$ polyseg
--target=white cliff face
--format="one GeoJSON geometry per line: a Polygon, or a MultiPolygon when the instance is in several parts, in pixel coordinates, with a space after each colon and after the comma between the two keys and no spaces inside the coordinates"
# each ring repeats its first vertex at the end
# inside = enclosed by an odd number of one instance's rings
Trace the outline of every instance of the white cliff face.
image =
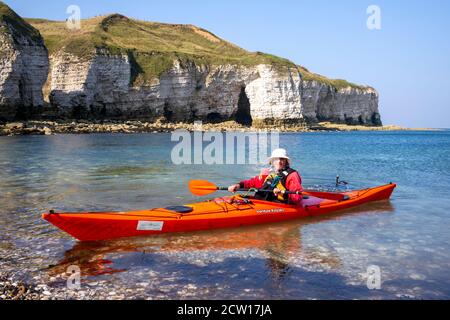
{"type": "Polygon", "coordinates": [[[42,92],[42,88],[47,78],[48,72],[48,54],[42,39],[34,39],[26,34],[20,34],[10,25],[3,21],[0,25],[0,117],[7,120],[14,119],[17,115],[19,111],[25,113],[32,108],[37,108],[44,104],[42,92]]]}
{"type": "Polygon", "coordinates": [[[303,109],[303,113],[308,122],[327,121],[338,122],[352,124],[366,124],[381,125],[378,109],[378,93],[372,88],[359,89],[350,87],[338,90],[328,85],[314,81],[303,81],[302,86],[301,93],[303,109]]]}
{"type": "MultiPolygon", "coordinates": [[[[99,49],[81,58],[64,51],[64,46],[50,57],[39,32],[0,1],[0,122],[30,115],[40,115],[44,117],[90,118],[95,119],[110,118],[151,120],[164,117],[170,122],[201,120],[215,122],[233,119],[248,126],[254,121],[258,123],[280,123],[301,124],[326,120],[336,122],[366,124],[381,124],[378,111],[378,94],[371,88],[359,89],[349,87],[338,90],[323,83],[302,80],[299,70],[296,66],[262,64],[250,66],[225,64],[221,65],[198,65],[193,62],[175,61],[170,69],[148,83],[135,87],[135,80],[149,77],[138,73],[144,72],[137,64],[134,54],[143,54],[131,51],[127,54],[111,54],[105,49],[99,49]],[[44,108],[43,89],[51,105],[44,108]]],[[[115,23],[131,23],[129,18],[118,15],[112,15],[102,20],[99,26],[105,31],[115,23]]],[[[211,34],[198,28],[189,26],[195,33],[210,41],[218,43],[222,41],[211,34]]]]}
{"type": "Polygon", "coordinates": [[[246,87],[246,92],[249,99],[252,118],[261,120],[272,119],[280,119],[289,120],[302,119],[301,86],[301,78],[297,69],[293,68],[287,68],[281,71],[277,71],[274,67],[266,65],[257,65],[258,78],[250,82],[246,87]]]}
{"type": "Polygon", "coordinates": [[[102,106],[106,116],[160,116],[164,115],[172,121],[190,121],[194,119],[222,120],[232,118],[237,112],[242,90],[246,93],[250,106],[250,116],[255,119],[278,118],[301,118],[300,89],[301,78],[297,70],[286,70],[286,74],[281,75],[271,66],[263,65],[248,67],[230,65],[212,66],[198,66],[194,64],[182,65],[176,60],[173,67],[149,85],[140,87],[130,87],[131,67],[127,56],[115,56],[97,55],[93,59],[83,61],[76,57],[63,53],[51,58],[51,103],[63,110],[71,110],[75,107],[82,106],[90,110],[95,110],[102,106]]]}
{"type": "Polygon", "coordinates": [[[82,59],[66,53],[60,53],[50,58],[51,64],[50,102],[63,113],[70,115],[71,108],[80,106],[90,108],[101,108],[108,104],[114,104],[120,96],[129,92],[130,71],[130,65],[127,56],[117,56],[97,55],[91,59],[82,59]]]}
{"type": "Polygon", "coordinates": [[[183,67],[176,61],[173,68],[166,73],[162,75],[158,86],[159,96],[163,104],[167,115],[168,109],[171,114],[172,120],[191,120],[196,118],[210,120],[223,120],[231,118],[236,114],[238,107],[241,91],[245,90],[246,84],[251,82],[259,77],[257,70],[253,68],[247,68],[239,66],[230,65],[212,66],[196,66],[194,63],[183,67]]]}
{"type": "Polygon", "coordinates": [[[149,84],[137,87],[130,86],[132,74],[129,58],[125,55],[110,55],[99,53],[89,60],[85,60],[63,53],[51,57],[51,86],[50,101],[64,113],[69,116],[81,107],[85,115],[93,117],[152,118],[164,116],[171,121],[191,121],[197,119],[216,121],[239,118],[243,115],[255,120],[280,120],[294,122],[327,120],[343,122],[373,123],[374,114],[378,114],[378,95],[373,89],[364,90],[349,88],[338,91],[326,85],[313,82],[302,81],[299,71],[295,68],[276,68],[270,65],[245,66],[227,65],[214,66],[181,63],[175,60],[173,67],[149,84]]]}
{"type": "Polygon", "coordinates": [[[20,79],[19,74],[16,70],[18,64],[17,62],[19,54],[17,50],[14,50],[14,48],[11,44],[8,36],[4,34],[0,34],[0,48],[1,52],[0,61],[0,105],[4,106],[17,105],[20,99],[19,88],[17,84],[19,79],[20,79]]]}

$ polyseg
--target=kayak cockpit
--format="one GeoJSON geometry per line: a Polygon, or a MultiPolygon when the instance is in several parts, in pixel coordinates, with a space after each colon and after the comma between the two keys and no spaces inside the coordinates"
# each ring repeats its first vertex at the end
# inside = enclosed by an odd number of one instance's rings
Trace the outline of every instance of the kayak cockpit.
{"type": "Polygon", "coordinates": [[[183,213],[183,214],[192,212],[194,209],[192,207],[188,206],[183,206],[180,205],[176,206],[170,206],[163,208],[169,211],[172,211],[178,213],[183,213]]]}

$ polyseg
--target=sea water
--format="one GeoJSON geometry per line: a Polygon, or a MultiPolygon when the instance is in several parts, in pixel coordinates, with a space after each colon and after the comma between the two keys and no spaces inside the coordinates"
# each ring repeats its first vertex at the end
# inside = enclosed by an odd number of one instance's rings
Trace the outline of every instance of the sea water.
{"type": "MultiPolygon", "coordinates": [[[[380,201],[320,218],[310,218],[250,227],[88,243],[81,243],[41,219],[41,214],[51,209],[58,211],[121,211],[190,203],[204,200],[190,194],[186,184],[192,179],[204,179],[226,186],[258,174],[263,165],[174,165],[170,154],[175,144],[168,133],[152,134],[104,134],[0,137],[0,270],[35,285],[42,283],[49,287],[64,287],[68,266],[80,267],[82,284],[107,295],[111,292],[124,292],[124,298],[156,299],[450,299],[450,131],[438,131],[356,132],[280,133],[280,146],[287,149],[292,159],[292,167],[300,172],[305,188],[333,189],[336,175],[347,182],[341,189],[359,189],[393,182],[398,185],[389,201],[380,201]],[[379,286],[370,286],[371,272],[375,266],[379,286]]],[[[205,198],[227,195],[222,192],[205,198]]]]}

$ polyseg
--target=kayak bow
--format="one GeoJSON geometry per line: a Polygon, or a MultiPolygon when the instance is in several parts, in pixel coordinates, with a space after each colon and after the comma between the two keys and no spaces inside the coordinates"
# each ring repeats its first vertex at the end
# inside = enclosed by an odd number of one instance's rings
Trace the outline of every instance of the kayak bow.
{"type": "Polygon", "coordinates": [[[153,235],[165,233],[184,232],[235,227],[275,222],[304,217],[324,215],[333,212],[354,207],[368,202],[389,199],[396,185],[392,184],[371,188],[340,193],[307,191],[307,195],[300,205],[292,205],[253,199],[252,197],[245,198],[239,195],[228,197],[217,198],[213,200],[187,205],[136,211],[122,212],[44,213],[41,217],[81,241],[98,241],[118,238],[153,235]]]}

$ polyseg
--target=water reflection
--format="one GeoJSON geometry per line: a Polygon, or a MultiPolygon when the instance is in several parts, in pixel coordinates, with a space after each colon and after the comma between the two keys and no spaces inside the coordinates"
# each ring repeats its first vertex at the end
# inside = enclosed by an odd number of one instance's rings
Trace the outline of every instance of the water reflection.
{"type": "Polygon", "coordinates": [[[70,249],[65,252],[64,257],[59,263],[49,268],[49,273],[53,275],[65,273],[68,266],[73,265],[79,266],[84,277],[105,275],[123,272],[129,270],[125,268],[115,267],[115,259],[120,259],[124,254],[128,255],[127,260],[130,266],[151,267],[151,263],[145,257],[154,254],[186,254],[194,252],[209,252],[214,255],[219,255],[227,251],[237,251],[256,250],[266,261],[266,268],[273,282],[282,282],[285,276],[298,258],[313,264],[319,264],[329,270],[338,270],[341,266],[341,260],[336,252],[324,252],[310,247],[302,248],[302,229],[313,224],[324,223],[341,219],[354,215],[385,214],[393,212],[394,208],[390,202],[383,201],[368,204],[358,208],[351,209],[329,216],[294,220],[272,224],[230,229],[189,233],[171,234],[158,236],[121,239],[111,241],[93,242],[78,242],[70,249]]]}
{"type": "Polygon", "coordinates": [[[134,291],[141,281],[152,282],[145,292],[164,298],[172,297],[209,298],[350,298],[397,298],[406,293],[419,298],[448,298],[450,285],[448,274],[450,257],[448,223],[450,177],[448,166],[450,155],[450,131],[442,132],[312,133],[280,134],[280,147],[288,148],[293,159],[293,166],[301,172],[305,187],[332,187],[337,174],[350,183],[352,190],[394,181],[399,184],[392,198],[396,214],[381,214],[393,211],[384,203],[370,204],[325,221],[311,219],[251,228],[127,240],[93,244],[75,244],[74,239],[41,219],[41,213],[50,209],[61,211],[124,211],[196,202],[202,200],[191,195],[186,186],[190,179],[206,179],[221,185],[228,185],[239,179],[257,175],[261,168],[252,165],[218,166],[195,165],[175,166],[169,161],[173,144],[169,134],[117,135],[76,135],[0,137],[0,267],[3,272],[24,274],[32,283],[38,283],[51,272],[64,273],[66,264],[79,264],[87,278],[91,275],[105,284],[103,291],[125,288],[134,291]],[[383,267],[383,286],[387,290],[368,293],[361,275],[371,263],[383,267]],[[187,284],[197,285],[189,296],[178,292],[187,284]],[[57,266],[48,269],[50,263],[57,266]]]}

